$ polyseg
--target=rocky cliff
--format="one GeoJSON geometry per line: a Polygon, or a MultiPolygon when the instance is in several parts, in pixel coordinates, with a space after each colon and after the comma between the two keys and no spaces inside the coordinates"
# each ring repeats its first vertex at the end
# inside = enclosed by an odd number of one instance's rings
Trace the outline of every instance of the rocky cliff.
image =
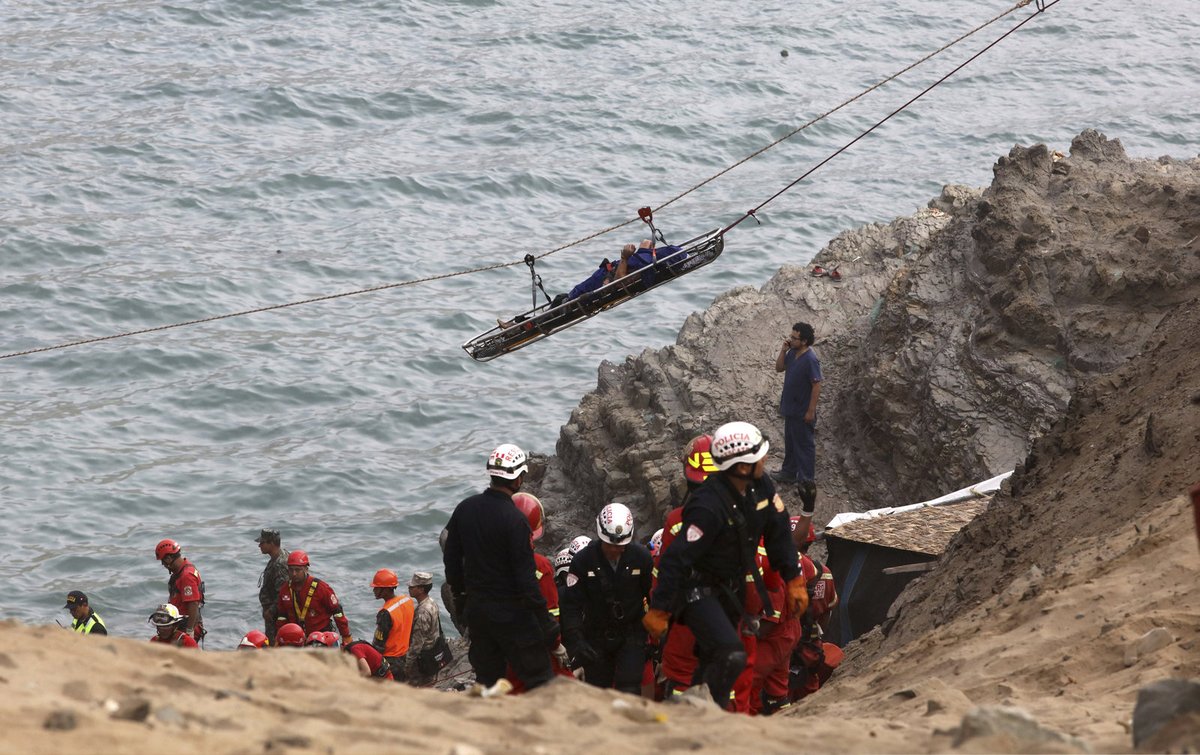
{"type": "Polygon", "coordinates": [[[1065,412],[1072,390],[1082,379],[1112,370],[1140,351],[1166,311],[1200,294],[1200,160],[1129,159],[1119,143],[1089,129],[1073,140],[1068,156],[1041,145],[1014,148],[994,165],[994,181],[982,192],[953,185],[913,216],[841,233],[811,263],[841,272],[841,281],[811,276],[809,267],[785,266],[762,288],[735,288],[683,323],[676,344],[600,367],[597,389],[584,397],[561,431],[556,455],[547,459],[535,486],[551,508],[549,544],[588,530],[594,512],[610,499],[631,503],[641,522],[656,522],[681,495],[680,450],[689,438],[734,418],[755,422],[774,440],[772,468],[782,456],[782,422],[776,411],[782,380],[772,369],[782,337],[798,319],[815,324],[825,378],[818,421],[818,523],[841,510],[861,510],[926,498],[1012,468],[1026,456],[1033,441],[1065,412]]]}

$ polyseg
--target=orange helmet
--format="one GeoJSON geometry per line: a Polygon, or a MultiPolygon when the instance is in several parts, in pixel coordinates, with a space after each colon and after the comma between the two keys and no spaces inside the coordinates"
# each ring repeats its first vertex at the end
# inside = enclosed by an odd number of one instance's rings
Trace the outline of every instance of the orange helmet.
{"type": "Polygon", "coordinates": [[[512,496],[513,503],[526,517],[532,531],[532,540],[539,540],[543,533],[544,509],[539,499],[530,493],[518,492],[512,496]]]}
{"type": "Polygon", "coordinates": [[[709,434],[694,437],[685,448],[683,459],[684,465],[684,475],[687,481],[698,484],[703,482],[710,473],[718,471],[711,454],[712,438],[709,434]]]}
{"type": "Polygon", "coordinates": [[[262,631],[256,630],[250,630],[243,638],[237,647],[240,649],[260,649],[265,647],[269,644],[267,636],[262,631]]]}
{"type": "Polygon", "coordinates": [[[168,555],[177,555],[182,551],[179,545],[176,541],[169,539],[164,539],[157,544],[155,551],[156,555],[156,559],[160,561],[168,555]]]}
{"type": "Polygon", "coordinates": [[[276,644],[281,647],[286,646],[303,647],[305,642],[305,636],[303,628],[295,623],[287,623],[278,628],[277,635],[276,644]]]}
{"type": "Polygon", "coordinates": [[[307,553],[302,550],[295,550],[290,552],[287,562],[287,566],[309,566],[309,559],[307,553]]]}
{"type": "Polygon", "coordinates": [[[373,588],[396,588],[399,584],[398,576],[394,571],[387,569],[380,569],[375,573],[370,586],[373,588]]]}

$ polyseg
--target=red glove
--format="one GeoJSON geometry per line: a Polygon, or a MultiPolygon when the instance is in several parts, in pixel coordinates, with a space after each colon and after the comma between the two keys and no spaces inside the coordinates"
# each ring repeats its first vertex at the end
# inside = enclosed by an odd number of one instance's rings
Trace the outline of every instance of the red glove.
{"type": "Polygon", "coordinates": [[[809,603],[809,598],[804,577],[802,575],[798,575],[787,582],[787,597],[788,607],[793,616],[799,617],[804,615],[809,603]]]}
{"type": "Polygon", "coordinates": [[[670,614],[660,609],[651,609],[642,617],[642,624],[651,637],[657,639],[666,634],[670,620],[670,614]]]}

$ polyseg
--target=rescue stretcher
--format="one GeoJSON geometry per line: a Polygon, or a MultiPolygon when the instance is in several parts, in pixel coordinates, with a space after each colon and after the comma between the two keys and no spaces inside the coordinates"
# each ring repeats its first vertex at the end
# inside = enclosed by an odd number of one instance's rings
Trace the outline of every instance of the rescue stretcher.
{"type": "MultiPolygon", "coordinates": [[[[475,361],[487,361],[520,349],[621,304],[713,262],[724,249],[724,235],[718,228],[682,243],[676,252],[657,259],[650,264],[578,297],[555,306],[549,301],[512,318],[462,344],[464,350],[475,361]]],[[[524,261],[529,265],[533,281],[535,301],[537,289],[541,287],[540,279],[534,269],[535,258],[528,254],[524,261]]]]}

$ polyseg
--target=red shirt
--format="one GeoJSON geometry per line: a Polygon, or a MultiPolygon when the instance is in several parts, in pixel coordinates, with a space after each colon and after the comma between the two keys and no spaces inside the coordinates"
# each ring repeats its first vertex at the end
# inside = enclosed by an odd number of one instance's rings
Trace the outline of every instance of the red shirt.
{"type": "Polygon", "coordinates": [[[546,601],[549,613],[555,620],[559,620],[560,614],[558,589],[554,579],[554,571],[552,563],[544,556],[535,552],[534,557],[536,570],[535,575],[538,581],[539,589],[546,601]]]}
{"type": "Polygon", "coordinates": [[[801,555],[801,562],[802,572],[809,587],[810,597],[808,615],[817,622],[823,625],[838,602],[833,576],[827,566],[822,565],[820,575],[817,574],[816,564],[806,555],[801,555]]]}
{"type": "Polygon", "coordinates": [[[191,562],[184,558],[182,568],[169,579],[169,603],[176,606],[182,615],[185,611],[185,603],[202,602],[203,597],[199,572],[191,562]]]}
{"type": "Polygon", "coordinates": [[[285,583],[281,588],[277,606],[277,627],[289,622],[301,625],[306,635],[316,631],[328,631],[331,623],[335,623],[342,637],[350,636],[348,622],[336,595],[331,587],[323,581],[309,576],[307,586],[295,591],[291,582],[285,583]]]}
{"type": "Polygon", "coordinates": [[[379,673],[383,661],[383,657],[371,644],[364,641],[359,641],[347,646],[346,651],[356,658],[360,658],[366,661],[372,676],[390,680],[394,678],[390,671],[386,671],[382,674],[379,673]]]}
{"type": "Polygon", "coordinates": [[[178,629],[176,629],[171,639],[167,640],[162,640],[157,634],[151,638],[150,642],[169,644],[184,648],[194,648],[198,647],[197,643],[192,636],[178,629]]]}

